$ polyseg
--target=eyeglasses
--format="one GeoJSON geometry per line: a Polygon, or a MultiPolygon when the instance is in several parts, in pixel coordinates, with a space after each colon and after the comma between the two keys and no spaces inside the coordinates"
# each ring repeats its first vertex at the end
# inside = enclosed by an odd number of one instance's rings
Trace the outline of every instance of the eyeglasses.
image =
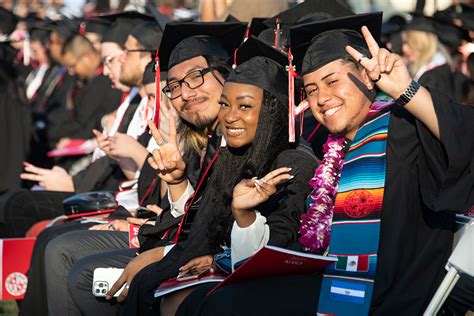
{"type": "Polygon", "coordinates": [[[104,65],[110,68],[110,67],[114,60],[120,56],[122,54],[119,54],[112,57],[113,56],[105,56],[107,57],[103,58],[103,61],[102,61],[104,65]]]}
{"type": "Polygon", "coordinates": [[[181,80],[174,81],[170,83],[162,89],[162,92],[171,100],[175,99],[181,96],[182,86],[184,82],[189,89],[195,89],[201,86],[204,82],[204,75],[214,70],[211,66],[200,70],[196,70],[189,73],[181,80]]]}
{"type": "Polygon", "coordinates": [[[79,56],[72,65],[67,65],[68,68],[74,70],[77,66],[82,60],[84,56],[82,55],[83,56],[79,56]]]}
{"type": "Polygon", "coordinates": [[[126,48],[124,50],[125,54],[127,54],[131,52],[135,52],[146,53],[144,52],[153,53],[154,51],[155,50],[145,49],[130,49],[130,50],[126,48]]]}

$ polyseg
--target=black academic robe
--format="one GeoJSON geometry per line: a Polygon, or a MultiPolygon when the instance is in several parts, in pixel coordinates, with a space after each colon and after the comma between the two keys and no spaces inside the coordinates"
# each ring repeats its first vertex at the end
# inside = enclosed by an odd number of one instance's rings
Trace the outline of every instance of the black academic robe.
{"type": "Polygon", "coordinates": [[[18,83],[18,76],[14,68],[6,64],[2,61],[0,64],[0,160],[0,195],[6,191],[21,188],[21,180],[19,176],[23,168],[23,161],[25,160],[29,146],[30,116],[30,109],[26,103],[26,97],[25,92],[18,83]],[[23,93],[23,98],[19,95],[23,93]]]}
{"type": "Polygon", "coordinates": [[[55,147],[55,142],[51,144],[48,139],[48,130],[50,125],[54,126],[58,124],[55,122],[61,122],[66,117],[68,112],[66,106],[66,102],[68,94],[73,87],[74,82],[74,78],[68,74],[64,66],[53,64],[47,71],[41,84],[37,91],[31,100],[32,118],[32,133],[30,147],[31,149],[28,161],[34,165],[47,168],[52,167],[52,159],[47,157],[47,152],[55,147]]]}
{"type": "Polygon", "coordinates": [[[419,79],[418,82],[420,85],[429,87],[435,89],[444,93],[454,99],[456,99],[457,93],[454,80],[454,76],[448,64],[444,64],[425,72],[419,79]]]}
{"type": "MultiPolygon", "coordinates": [[[[140,247],[139,252],[143,252],[156,247],[165,245],[174,239],[176,233],[182,216],[174,217],[171,213],[168,199],[164,198],[161,202],[160,206],[164,210],[155,220],[155,225],[143,225],[140,229],[139,233],[140,247]]],[[[221,131],[217,127],[208,143],[205,154],[204,159],[196,152],[187,153],[183,158],[186,164],[186,175],[192,186],[196,188],[199,181],[204,175],[205,168],[209,165],[216,152],[221,140],[221,131]]],[[[157,184],[160,180],[155,171],[148,163],[147,159],[142,170],[139,181],[139,194],[140,200],[143,199],[142,194],[146,192],[150,192],[155,195],[147,198],[152,204],[156,204],[156,201],[160,201],[156,196],[159,189],[159,185],[150,186],[154,178],[157,184]]],[[[205,189],[212,167],[204,179],[201,188],[197,193],[200,197],[205,189]]],[[[194,207],[198,207],[200,198],[195,199],[194,207]]],[[[146,202],[141,205],[146,205],[146,202]]]]}
{"type": "MultiPolygon", "coordinates": [[[[291,167],[295,177],[292,181],[282,186],[276,194],[270,197],[268,201],[258,207],[258,211],[267,218],[267,223],[270,228],[270,235],[269,244],[286,248],[297,240],[297,232],[301,215],[304,210],[306,197],[311,189],[308,183],[314,172],[314,167],[317,163],[316,158],[304,150],[285,150],[277,157],[272,165],[272,170],[282,167],[291,167]]],[[[209,222],[211,218],[210,210],[205,207],[199,209],[193,223],[187,240],[174,246],[162,260],[143,269],[133,279],[126,302],[121,310],[122,315],[152,315],[155,302],[153,295],[154,291],[162,281],[176,276],[179,272],[179,268],[193,258],[204,255],[215,254],[216,250],[208,239],[209,222]]],[[[202,202],[205,206],[207,193],[203,192],[202,202]]]]}
{"type": "Polygon", "coordinates": [[[454,212],[464,212],[474,204],[473,184],[474,180],[474,124],[474,108],[456,103],[450,98],[430,88],[439,122],[441,141],[437,140],[426,127],[403,109],[394,109],[390,122],[387,149],[387,169],[377,267],[371,312],[378,315],[393,315],[394,313],[408,315],[421,315],[435,292],[445,274],[444,267],[450,255],[453,241],[454,212]]]}
{"type": "Polygon", "coordinates": [[[100,129],[100,122],[103,116],[114,111],[120,104],[122,92],[112,88],[110,79],[102,74],[99,74],[88,81],[80,88],[73,89],[72,94],[72,99],[73,109],[69,111],[67,118],[55,126],[50,126],[49,133],[49,138],[50,142],[58,141],[62,138],[66,137],[76,139],[88,139],[94,137],[91,129],[100,129]]]}

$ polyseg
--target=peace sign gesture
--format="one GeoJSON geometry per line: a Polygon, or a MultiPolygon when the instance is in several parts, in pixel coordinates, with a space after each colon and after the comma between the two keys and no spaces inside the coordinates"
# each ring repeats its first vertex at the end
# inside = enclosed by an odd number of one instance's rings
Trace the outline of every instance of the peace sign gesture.
{"type": "Polygon", "coordinates": [[[346,46],[346,52],[350,55],[363,66],[371,80],[384,92],[393,98],[397,100],[400,96],[411,83],[411,77],[406,66],[399,55],[390,52],[386,49],[380,48],[375,40],[366,26],[362,26],[362,33],[372,56],[370,59],[350,46],[346,46]]]}
{"type": "Polygon", "coordinates": [[[244,179],[237,184],[233,191],[232,209],[235,215],[236,212],[244,210],[251,210],[260,204],[268,200],[270,196],[276,193],[278,185],[287,181],[294,177],[288,173],[292,168],[283,167],[278,169],[277,169],[270,172],[261,179],[244,179]]]}
{"type": "Polygon", "coordinates": [[[148,161],[151,167],[158,171],[158,176],[163,180],[169,184],[174,184],[181,183],[185,178],[185,173],[186,165],[179,150],[176,132],[176,121],[172,116],[170,119],[170,127],[169,142],[166,143],[152,120],[148,121],[148,125],[151,131],[152,135],[159,147],[153,151],[153,157],[148,158],[148,161]]]}

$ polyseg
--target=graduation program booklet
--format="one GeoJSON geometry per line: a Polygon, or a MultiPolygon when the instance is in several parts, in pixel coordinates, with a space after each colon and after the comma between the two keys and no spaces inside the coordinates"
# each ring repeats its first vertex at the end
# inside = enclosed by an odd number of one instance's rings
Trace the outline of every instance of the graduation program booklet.
{"type": "Polygon", "coordinates": [[[60,149],[55,149],[48,152],[47,155],[49,157],[60,157],[71,156],[86,155],[93,152],[97,146],[95,140],[95,139],[84,140],[82,139],[72,139],[66,146],[60,149]]]}
{"type": "Polygon", "coordinates": [[[155,291],[154,296],[155,298],[163,296],[170,293],[190,287],[197,285],[202,284],[213,282],[221,282],[227,277],[223,274],[219,273],[208,273],[181,278],[178,277],[172,278],[162,282],[158,289],[155,291]]]}
{"type": "Polygon", "coordinates": [[[313,274],[322,271],[329,265],[337,261],[337,257],[314,255],[316,254],[305,253],[267,245],[251,257],[231,274],[226,279],[211,290],[208,295],[212,294],[218,289],[229,284],[238,283],[244,281],[273,276],[297,274],[313,274]]]}

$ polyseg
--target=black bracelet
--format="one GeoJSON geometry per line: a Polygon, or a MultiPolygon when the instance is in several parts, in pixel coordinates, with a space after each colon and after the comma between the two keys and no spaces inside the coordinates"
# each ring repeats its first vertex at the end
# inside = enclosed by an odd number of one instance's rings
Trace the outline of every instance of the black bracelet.
{"type": "Polygon", "coordinates": [[[400,96],[396,101],[395,99],[395,104],[402,107],[406,105],[407,103],[411,101],[411,100],[417,92],[419,90],[420,86],[415,80],[412,80],[410,84],[407,88],[400,96]]]}

